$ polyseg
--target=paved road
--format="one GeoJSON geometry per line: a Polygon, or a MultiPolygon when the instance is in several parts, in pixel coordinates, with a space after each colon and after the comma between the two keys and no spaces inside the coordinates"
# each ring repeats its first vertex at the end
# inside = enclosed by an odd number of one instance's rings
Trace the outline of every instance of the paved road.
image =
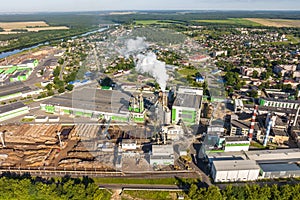
{"type": "Polygon", "coordinates": [[[186,191],[187,189],[188,188],[183,188],[177,185],[169,185],[151,184],[99,184],[98,185],[100,188],[104,188],[114,190],[144,190],[163,191],[186,191]]]}
{"type": "Polygon", "coordinates": [[[33,176],[53,177],[56,176],[64,176],[69,175],[67,176],[75,177],[88,176],[92,178],[95,177],[109,177],[132,178],[146,178],[144,177],[153,178],[167,178],[171,177],[186,178],[193,178],[198,177],[200,176],[196,173],[192,171],[171,171],[137,172],[136,173],[130,172],[118,172],[116,171],[108,172],[92,170],[75,170],[77,169],[72,170],[56,168],[50,168],[52,169],[47,168],[39,167],[41,168],[29,169],[24,169],[12,168],[0,169],[0,173],[13,173],[20,174],[29,173],[33,176]]]}

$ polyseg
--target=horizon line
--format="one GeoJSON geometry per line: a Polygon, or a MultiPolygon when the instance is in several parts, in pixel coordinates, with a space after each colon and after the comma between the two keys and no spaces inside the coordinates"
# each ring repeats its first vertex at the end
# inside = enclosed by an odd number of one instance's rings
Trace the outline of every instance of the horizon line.
{"type": "Polygon", "coordinates": [[[300,12],[300,9],[295,10],[293,9],[269,9],[271,10],[265,9],[257,9],[253,10],[249,9],[250,10],[238,9],[223,9],[225,10],[219,9],[197,9],[192,10],[186,9],[181,10],[173,9],[156,9],[142,10],[133,9],[129,10],[92,10],[64,11],[0,11],[0,14],[15,14],[13,15],[20,14],[29,14],[48,13],[82,13],[97,12],[101,13],[106,12],[160,12],[164,11],[171,12],[192,12],[205,11],[224,12],[233,12],[231,11],[240,12],[258,12],[265,11],[270,12],[274,11],[287,12],[300,12]]]}

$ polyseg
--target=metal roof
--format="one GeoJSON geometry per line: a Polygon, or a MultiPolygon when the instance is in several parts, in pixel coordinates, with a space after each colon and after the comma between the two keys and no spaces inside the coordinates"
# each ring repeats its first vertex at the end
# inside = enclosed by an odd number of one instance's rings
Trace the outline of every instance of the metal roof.
{"type": "Polygon", "coordinates": [[[249,159],[258,161],[259,162],[270,162],[274,161],[278,162],[282,162],[285,160],[295,160],[299,161],[300,159],[300,149],[279,149],[277,150],[269,150],[251,151],[245,152],[245,153],[249,159]]]}
{"type": "Polygon", "coordinates": [[[105,112],[116,113],[123,113],[128,112],[128,109],[130,97],[129,95],[115,90],[110,91],[108,90],[103,90],[87,88],[81,88],[83,89],[76,90],[72,93],[67,93],[60,96],[56,96],[44,102],[44,104],[57,105],[77,109],[105,112]]]}
{"type": "Polygon", "coordinates": [[[199,109],[201,105],[202,96],[198,95],[186,94],[177,94],[175,101],[173,106],[184,107],[190,108],[199,109]]]}
{"type": "Polygon", "coordinates": [[[26,105],[20,102],[15,102],[17,103],[8,104],[10,105],[1,106],[0,109],[0,114],[6,113],[7,112],[18,109],[25,107],[26,107],[26,105]]]}
{"type": "Polygon", "coordinates": [[[259,166],[255,161],[251,160],[214,160],[213,162],[214,168],[215,166],[216,171],[226,171],[243,170],[259,170],[260,168],[259,166]]]}
{"type": "Polygon", "coordinates": [[[300,167],[293,163],[280,163],[276,164],[272,163],[273,164],[259,164],[259,165],[264,172],[270,172],[287,171],[300,171],[300,167]]]}

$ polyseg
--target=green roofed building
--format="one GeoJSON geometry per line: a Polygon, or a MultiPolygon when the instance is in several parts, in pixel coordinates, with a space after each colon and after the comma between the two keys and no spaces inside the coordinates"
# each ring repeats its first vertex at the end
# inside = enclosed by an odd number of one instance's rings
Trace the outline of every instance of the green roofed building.
{"type": "Polygon", "coordinates": [[[14,66],[8,69],[3,73],[7,74],[12,74],[16,71],[18,67],[16,66],[14,66]]]}
{"type": "Polygon", "coordinates": [[[32,70],[23,70],[25,71],[20,71],[16,72],[13,76],[10,77],[10,82],[25,81],[26,81],[31,74],[32,72],[32,70]]]}

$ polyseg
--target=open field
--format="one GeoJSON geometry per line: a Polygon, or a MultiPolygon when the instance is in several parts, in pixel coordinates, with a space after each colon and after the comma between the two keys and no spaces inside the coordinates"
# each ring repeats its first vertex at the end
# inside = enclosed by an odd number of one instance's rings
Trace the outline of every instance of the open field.
{"type": "Polygon", "coordinates": [[[265,26],[282,27],[300,27],[300,20],[296,20],[280,19],[270,19],[254,18],[246,18],[246,20],[252,21],[252,22],[261,24],[265,26]]]}
{"type": "Polygon", "coordinates": [[[3,34],[14,34],[18,32],[17,30],[23,30],[31,32],[35,32],[47,30],[65,30],[69,29],[68,27],[64,26],[49,26],[46,22],[42,21],[30,21],[26,22],[0,22],[0,28],[1,28],[5,31],[0,33],[3,34]]]}
{"type": "Polygon", "coordinates": [[[0,22],[0,27],[4,29],[4,30],[13,29],[20,29],[30,27],[47,27],[49,26],[46,22],[42,21],[30,21],[26,22],[0,22]]]}
{"type": "Polygon", "coordinates": [[[186,68],[178,70],[179,74],[187,76],[188,75],[195,75],[198,70],[196,69],[191,69],[186,68]]]}
{"type": "Polygon", "coordinates": [[[166,20],[136,20],[135,23],[141,25],[149,25],[156,24],[160,25],[172,23],[176,23],[178,21],[166,20]]]}
{"type": "MultiPolygon", "coordinates": [[[[177,199],[177,194],[176,192],[160,191],[125,191],[122,197],[124,200],[131,199],[136,199],[153,200],[172,200],[177,199]]],[[[182,195],[184,195],[184,193],[182,192],[178,192],[182,195]]]]}
{"type": "Polygon", "coordinates": [[[249,20],[250,19],[236,18],[226,18],[228,19],[216,20],[193,20],[196,22],[204,23],[221,24],[236,25],[251,26],[261,26],[261,24],[257,22],[249,20]]]}

